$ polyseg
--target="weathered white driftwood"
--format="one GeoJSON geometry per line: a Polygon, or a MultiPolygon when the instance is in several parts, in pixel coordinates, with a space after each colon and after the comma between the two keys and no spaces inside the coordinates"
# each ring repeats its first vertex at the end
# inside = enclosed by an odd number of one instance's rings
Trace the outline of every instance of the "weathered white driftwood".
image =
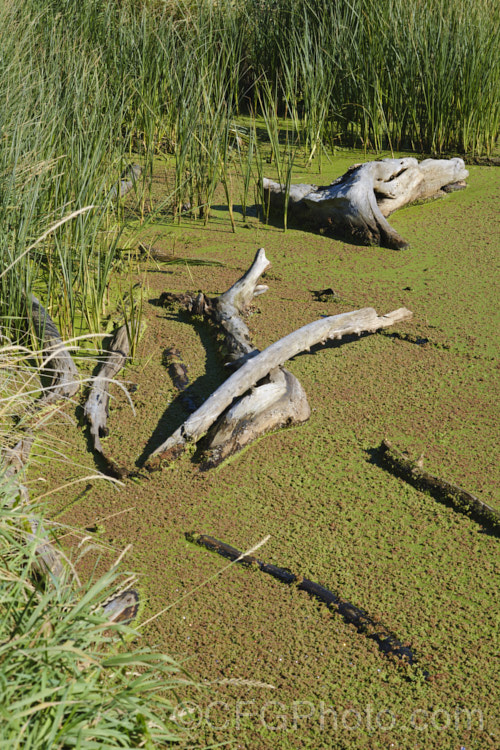
{"type": "MultiPolygon", "coordinates": [[[[290,186],[288,213],[290,219],[318,229],[329,229],[362,244],[374,244],[396,249],[407,247],[409,243],[392,228],[386,218],[397,209],[410,203],[443,196],[448,192],[464,187],[468,173],[462,159],[455,158],[447,160],[429,159],[419,162],[414,157],[398,159],[387,159],[355,165],[330,185],[321,187],[303,184],[290,186]]],[[[265,202],[273,212],[283,213],[286,192],[285,186],[264,178],[263,185],[265,202]]]]}
{"type": "Polygon", "coordinates": [[[276,367],[268,376],[269,382],[257,385],[250,394],[238,400],[216,423],[213,429],[213,435],[209,432],[210,442],[204,454],[204,464],[208,467],[217,465],[225,459],[263,435],[277,429],[303,423],[309,419],[311,412],[305,390],[295,376],[283,367],[276,367]]]}
{"type": "Polygon", "coordinates": [[[32,319],[36,335],[42,341],[44,359],[42,363],[42,371],[50,381],[44,386],[42,401],[47,402],[52,402],[62,398],[72,398],[80,388],[80,380],[76,366],[73,361],[68,349],[61,339],[58,329],[48,313],[35,296],[31,294],[32,314],[32,319]]]}
{"type": "MultiPolygon", "coordinates": [[[[173,457],[185,447],[186,443],[198,441],[233,402],[255,386],[260,381],[289,359],[319,343],[324,343],[329,339],[341,339],[343,336],[375,331],[412,318],[412,313],[404,307],[379,317],[373,308],[364,308],[360,310],[320,319],[305,326],[288,335],[259,353],[248,352],[240,368],[225,381],[164,443],[155,450],[150,459],[156,456],[163,458],[173,457]]],[[[234,406],[236,417],[240,419],[245,412],[250,414],[255,410],[253,403],[241,401],[234,406]]],[[[271,401],[275,404],[275,394],[271,389],[268,394],[271,401]]]]}
{"type": "MultiPolygon", "coordinates": [[[[60,555],[52,544],[48,533],[44,526],[28,514],[27,521],[30,530],[27,537],[37,540],[36,555],[34,566],[37,572],[44,576],[61,578],[65,571],[60,555]]],[[[19,480],[23,473],[30,454],[34,439],[33,433],[29,432],[11,448],[7,447],[3,449],[0,462],[4,469],[3,476],[7,479],[16,476],[20,499],[21,503],[29,510],[29,493],[27,489],[19,480]]]]}
{"type": "Polygon", "coordinates": [[[142,172],[140,165],[132,164],[127,167],[123,172],[120,179],[110,190],[109,197],[114,201],[117,197],[121,198],[125,196],[136,184],[142,172]]]}
{"type": "MultiPolygon", "coordinates": [[[[256,386],[251,393],[241,398],[217,421],[209,435],[209,444],[204,456],[205,466],[215,466],[254,440],[270,431],[304,422],[310,417],[310,409],[305,391],[295,376],[282,367],[276,367],[267,374],[266,381],[256,386]]],[[[267,291],[269,287],[258,283],[259,276],[270,266],[262,247],[257,253],[250,270],[227,291],[211,303],[211,318],[225,333],[225,347],[228,361],[240,368],[246,360],[256,356],[260,352],[252,344],[248,328],[242,316],[247,312],[253,299],[267,291]]]]}
{"type": "Polygon", "coordinates": [[[125,364],[129,356],[130,350],[129,338],[126,325],[122,325],[116,332],[109,347],[109,355],[99,369],[98,373],[92,378],[90,392],[84,407],[84,416],[90,424],[90,431],[95,450],[103,455],[103,450],[100,438],[108,435],[107,424],[107,418],[109,414],[109,383],[125,364]]]}
{"type": "Polygon", "coordinates": [[[254,298],[268,291],[268,285],[258,285],[258,279],[270,265],[265,253],[265,249],[260,247],[250,268],[233,286],[211,303],[213,321],[223,329],[226,339],[226,346],[229,360],[234,362],[257,351],[253,345],[247,325],[242,317],[248,310],[254,298]]]}
{"type": "MultiPolygon", "coordinates": [[[[276,367],[250,393],[235,401],[230,409],[217,420],[208,434],[202,463],[207,468],[218,464],[266,432],[306,421],[311,415],[305,392],[296,378],[282,367],[276,367]]],[[[222,348],[227,365],[238,369],[246,361],[259,353],[252,343],[250,333],[244,318],[254,298],[267,291],[268,287],[258,283],[259,277],[270,266],[262,247],[257,253],[250,269],[228,290],[217,298],[211,299],[202,294],[166,295],[166,299],[182,304],[193,314],[206,316],[224,334],[225,340],[222,348]]],[[[154,468],[154,464],[148,462],[149,468],[154,468]]]]}

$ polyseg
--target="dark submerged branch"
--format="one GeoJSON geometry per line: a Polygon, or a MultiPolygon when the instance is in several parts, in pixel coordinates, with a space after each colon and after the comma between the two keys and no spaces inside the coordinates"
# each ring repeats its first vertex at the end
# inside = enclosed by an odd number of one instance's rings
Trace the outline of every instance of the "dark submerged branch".
{"type": "Polygon", "coordinates": [[[240,551],[210,536],[190,533],[185,535],[188,540],[215,552],[224,557],[244,565],[255,565],[263,572],[287,584],[296,584],[298,589],[306,592],[320,600],[343,617],[345,621],[355,626],[358,631],[376,642],[379,648],[384,654],[393,656],[410,664],[414,664],[416,660],[412,650],[400,642],[392,632],[361,609],[343,600],[339,596],[323,586],[288,570],[262,561],[254,556],[243,556],[240,551]]]}

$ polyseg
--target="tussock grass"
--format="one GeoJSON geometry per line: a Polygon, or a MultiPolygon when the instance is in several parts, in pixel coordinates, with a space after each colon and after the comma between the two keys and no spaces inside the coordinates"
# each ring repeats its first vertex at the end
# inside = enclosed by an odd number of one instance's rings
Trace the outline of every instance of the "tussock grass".
{"type": "MultiPolygon", "coordinates": [[[[108,624],[101,607],[122,578],[115,569],[79,588],[56,578],[44,587],[32,579],[31,571],[39,541],[29,534],[26,510],[17,504],[17,491],[15,483],[0,477],[0,662],[2,671],[0,745],[8,749],[45,747],[58,748],[82,747],[99,749],[120,747],[163,746],[178,739],[178,733],[169,720],[175,702],[170,696],[181,680],[179,667],[169,657],[146,648],[125,648],[123,640],[134,632],[124,624],[108,624]]],[[[30,506],[30,519],[41,520],[40,508],[30,506]]]]}
{"type": "MultiPolygon", "coordinates": [[[[176,703],[173,693],[186,680],[177,664],[168,656],[130,642],[138,633],[122,623],[109,623],[102,608],[112,594],[127,582],[127,575],[119,572],[117,563],[103,575],[90,577],[82,586],[76,574],[79,558],[73,559],[66,576],[41,578],[37,572],[37,548],[48,539],[36,536],[49,526],[44,520],[41,502],[27,502],[27,492],[0,466],[0,734],[0,746],[10,750],[46,747],[63,749],[72,748],[165,747],[180,740],[179,732],[170,719],[176,703]]],[[[18,347],[6,345],[0,349],[0,449],[18,439],[26,428],[33,427],[34,399],[33,370],[26,367],[26,359],[31,353],[18,347]]],[[[84,556],[86,549],[83,539],[78,554],[84,556]]]]}

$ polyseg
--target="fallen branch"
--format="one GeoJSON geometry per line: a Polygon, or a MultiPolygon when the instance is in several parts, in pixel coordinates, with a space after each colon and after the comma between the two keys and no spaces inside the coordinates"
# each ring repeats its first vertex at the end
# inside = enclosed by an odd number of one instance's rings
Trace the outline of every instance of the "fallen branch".
{"type": "MultiPolygon", "coordinates": [[[[321,187],[306,184],[294,185],[289,188],[288,215],[290,219],[317,229],[329,229],[357,243],[383,246],[395,249],[403,249],[409,245],[391,226],[386,218],[397,209],[414,202],[443,196],[448,192],[465,187],[465,180],[469,174],[462,159],[455,158],[447,160],[427,159],[419,163],[414,157],[399,159],[387,159],[355,165],[330,185],[321,187]]],[[[263,178],[264,203],[274,212],[283,215],[287,193],[286,186],[263,178]]]]}
{"type": "Polygon", "coordinates": [[[125,469],[118,467],[116,463],[104,453],[100,437],[108,436],[107,420],[109,413],[109,386],[111,381],[127,362],[130,351],[129,337],[127,327],[123,325],[116,332],[109,346],[109,355],[99,369],[97,373],[92,379],[90,392],[84,407],[84,416],[90,424],[90,432],[93,442],[94,450],[102,456],[113,475],[121,478],[127,473],[125,469]]]}
{"type": "MultiPolygon", "coordinates": [[[[311,414],[305,391],[296,377],[281,365],[268,372],[263,382],[257,384],[248,395],[241,398],[215,423],[207,438],[208,446],[204,452],[203,467],[208,468],[215,466],[264,434],[282,427],[299,424],[308,420],[311,414]]],[[[208,305],[212,321],[221,328],[225,335],[224,348],[227,364],[238,368],[246,361],[260,353],[252,343],[249,331],[243,316],[247,315],[254,298],[268,291],[267,285],[258,284],[259,277],[270,265],[262,247],[257,253],[250,269],[227,291],[208,305]]]]}
{"type": "Polygon", "coordinates": [[[44,359],[41,369],[43,374],[50,380],[47,385],[43,386],[43,394],[42,401],[47,402],[52,402],[62,398],[70,398],[76,394],[80,387],[80,380],[77,369],[67,348],[61,339],[58,329],[48,313],[35,296],[31,294],[32,308],[32,319],[36,335],[42,341],[44,359]]]}
{"type": "Polygon", "coordinates": [[[390,471],[403,479],[419,490],[426,492],[439,501],[452,505],[456,510],[465,513],[487,525],[495,527],[500,532],[500,512],[469,492],[459,487],[429,473],[416,463],[407,458],[388,441],[384,439],[380,447],[380,456],[385,467],[390,471]]]}
{"type": "MultiPolygon", "coordinates": [[[[159,462],[177,457],[183,450],[187,443],[196,443],[235,400],[240,397],[289,359],[319,343],[325,344],[328,339],[341,339],[343,336],[375,331],[412,318],[412,313],[404,307],[379,317],[373,308],[364,308],[360,310],[320,319],[297,330],[273,344],[260,353],[248,352],[238,370],[233,374],[160,446],[155,450],[147,464],[148,468],[153,469],[158,467],[150,460],[157,456],[159,462]]],[[[252,403],[247,401],[247,408],[242,409],[251,417],[252,403]]],[[[269,395],[275,400],[275,393],[269,395]]]]}
{"type": "MultiPolygon", "coordinates": [[[[208,435],[201,466],[206,469],[216,466],[254,440],[272,430],[306,421],[311,415],[305,392],[297,379],[282,367],[277,367],[268,373],[263,381],[255,385],[251,393],[234,402],[229,410],[216,419],[208,435]]],[[[257,252],[251,267],[230,289],[215,299],[210,299],[202,293],[178,295],[161,295],[164,302],[175,302],[184,306],[194,315],[202,315],[212,322],[224,335],[223,352],[226,364],[234,369],[242,366],[245,362],[259,353],[252,343],[250,333],[244,318],[248,313],[253,299],[267,291],[268,287],[258,283],[259,277],[270,265],[263,248],[257,252]]],[[[158,468],[149,460],[148,469],[158,468]]]]}
{"type": "Polygon", "coordinates": [[[299,575],[293,573],[286,569],[264,562],[253,556],[242,557],[242,553],[236,549],[210,536],[190,533],[185,535],[188,540],[216,552],[224,557],[245,565],[255,565],[262,571],[287,584],[297,584],[298,589],[306,592],[322,601],[330,608],[338,612],[346,622],[354,625],[358,631],[376,642],[381,651],[385,654],[394,656],[411,664],[415,664],[415,657],[411,649],[400,642],[392,632],[374,619],[363,610],[343,600],[339,596],[323,586],[299,575]]]}
{"type": "MultiPolygon", "coordinates": [[[[29,538],[37,540],[35,568],[38,573],[45,577],[61,578],[65,571],[61,557],[50,541],[49,534],[42,524],[27,514],[27,521],[30,530],[28,534],[29,538]]],[[[3,449],[1,465],[5,467],[3,477],[9,479],[22,473],[28,460],[34,440],[33,434],[29,433],[11,448],[7,447],[3,449]]],[[[22,505],[29,508],[29,492],[22,482],[17,482],[22,505]]]]}
{"type": "Polygon", "coordinates": [[[134,164],[128,166],[122,173],[120,180],[112,187],[109,193],[109,198],[113,200],[124,197],[136,184],[142,172],[140,165],[134,164]]]}

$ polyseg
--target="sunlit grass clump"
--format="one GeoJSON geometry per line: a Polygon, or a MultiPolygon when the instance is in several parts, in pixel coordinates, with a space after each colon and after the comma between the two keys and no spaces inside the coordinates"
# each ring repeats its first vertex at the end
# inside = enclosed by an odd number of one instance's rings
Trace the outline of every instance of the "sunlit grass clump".
{"type": "MultiPolygon", "coordinates": [[[[42,506],[29,500],[27,490],[21,487],[16,476],[7,476],[6,450],[29,433],[30,428],[44,421],[37,409],[36,369],[27,368],[26,358],[29,353],[6,344],[0,350],[0,717],[0,747],[7,750],[39,748],[70,748],[163,747],[178,739],[178,734],[170,719],[175,703],[173,692],[183,680],[180,669],[171,658],[134,642],[137,633],[123,623],[110,623],[103,606],[126,581],[115,565],[101,576],[89,576],[82,585],[77,574],[79,558],[64,562],[64,574],[55,575],[45,569],[40,551],[49,540],[47,534],[50,524],[42,519],[42,506]]],[[[87,547],[81,543],[77,554],[82,557],[87,547]]]]}
{"type": "MultiPolygon", "coordinates": [[[[54,580],[41,587],[32,577],[38,543],[27,531],[26,511],[16,505],[17,490],[14,482],[0,478],[0,578],[1,582],[0,623],[1,704],[0,743],[1,748],[81,748],[147,747],[176,740],[176,733],[168,718],[174,709],[168,694],[178,685],[178,668],[170,658],[143,648],[126,649],[116,644],[131,630],[122,625],[108,625],[101,606],[117,582],[117,571],[112,571],[83,587],[74,587],[66,581],[54,580]]],[[[40,513],[30,508],[30,517],[40,513]]]]}

